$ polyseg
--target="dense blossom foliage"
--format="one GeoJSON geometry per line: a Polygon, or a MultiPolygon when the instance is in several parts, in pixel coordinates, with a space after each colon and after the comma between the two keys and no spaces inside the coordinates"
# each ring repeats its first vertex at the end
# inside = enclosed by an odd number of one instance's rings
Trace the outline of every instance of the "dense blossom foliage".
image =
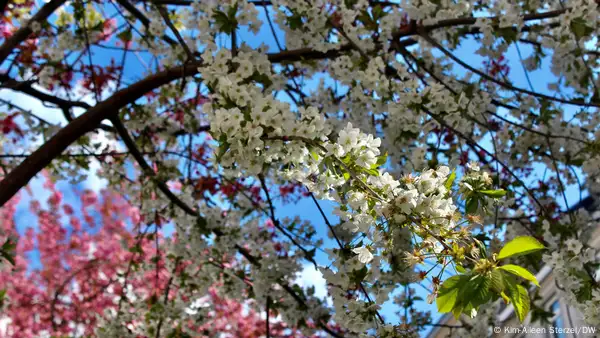
{"type": "Polygon", "coordinates": [[[600,286],[595,275],[597,251],[584,240],[597,224],[586,212],[569,209],[576,204],[570,190],[597,192],[600,172],[598,64],[598,3],[591,0],[500,1],[232,0],[215,1],[23,0],[1,2],[0,84],[1,212],[2,267],[0,285],[12,333],[67,335],[169,337],[224,334],[254,336],[412,337],[432,322],[428,314],[417,310],[416,284],[424,285],[440,313],[452,313],[463,324],[461,336],[484,336],[499,304],[510,303],[519,319],[544,313],[528,291],[542,262],[550,266],[567,302],[581,311],[589,325],[600,325],[600,286]],[[31,212],[38,217],[39,228],[18,234],[14,216],[23,186],[42,172],[51,191],[47,209],[33,202],[31,212]],[[108,182],[107,191],[81,193],[81,211],[64,202],[53,182],[67,181],[77,188],[92,174],[108,182]],[[319,269],[326,280],[330,301],[297,284],[297,275],[307,263],[319,269]],[[302,209],[296,219],[278,217],[279,205],[307,198],[322,218],[318,223],[302,221],[302,209]],[[381,315],[382,305],[391,302],[403,308],[395,319],[381,315]],[[42,268],[32,269],[22,254],[37,251],[42,268]],[[334,205],[332,215],[324,211],[321,200],[334,205]],[[332,247],[316,234],[326,229],[332,247]],[[229,326],[222,319],[237,319],[229,326]],[[327,258],[317,259],[317,249],[327,258]]]}
{"type": "MultiPolygon", "coordinates": [[[[0,280],[0,289],[4,290],[2,301],[2,336],[33,337],[48,335],[85,335],[114,336],[115,332],[104,329],[98,330],[99,320],[111,318],[120,311],[127,328],[124,334],[153,335],[154,326],[145,326],[143,317],[136,314],[141,304],[151,314],[168,305],[170,310],[178,313],[179,324],[194,336],[210,337],[216,331],[224,337],[257,337],[265,334],[266,328],[265,319],[247,303],[234,302],[226,297],[220,275],[236,266],[231,257],[212,257],[207,252],[202,260],[194,262],[182,260],[174,265],[167,259],[168,252],[161,249],[169,241],[177,241],[176,238],[165,239],[151,221],[144,219],[139,210],[118,195],[105,191],[98,194],[90,190],[75,191],[81,201],[79,208],[65,202],[64,196],[47,176],[42,189],[50,194],[46,202],[32,198],[32,191],[22,196],[29,200],[30,212],[38,218],[36,229],[29,227],[15,249],[16,260],[12,269],[3,269],[0,280]],[[210,273],[214,284],[201,289],[191,285],[176,283],[172,278],[210,273]],[[40,267],[25,258],[35,250],[39,256],[40,267]]],[[[14,198],[2,210],[1,232],[14,238],[16,210],[20,198],[14,198]]],[[[305,337],[298,332],[290,329],[281,321],[274,321],[270,328],[271,333],[279,337],[305,337]]],[[[166,327],[172,323],[164,322],[166,327]]]]}

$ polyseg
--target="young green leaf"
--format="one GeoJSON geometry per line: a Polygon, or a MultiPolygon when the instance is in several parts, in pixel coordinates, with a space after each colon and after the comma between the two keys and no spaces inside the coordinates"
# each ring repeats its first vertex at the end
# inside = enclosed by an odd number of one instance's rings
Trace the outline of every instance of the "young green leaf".
{"type": "Polygon", "coordinates": [[[4,251],[0,250],[0,256],[1,256],[8,261],[11,265],[15,265],[14,257],[9,253],[4,251]]]}
{"type": "Polygon", "coordinates": [[[451,190],[453,184],[456,178],[456,172],[454,169],[451,174],[448,177],[444,185],[446,185],[445,186],[447,190],[451,190]]]}
{"type": "Polygon", "coordinates": [[[388,155],[387,152],[383,155],[381,155],[377,157],[377,161],[375,165],[374,164],[375,168],[378,168],[386,164],[387,162],[388,155]]]}
{"type": "Polygon", "coordinates": [[[495,269],[491,272],[490,279],[490,289],[498,293],[502,293],[505,289],[504,278],[502,272],[497,269],[495,269]]]}
{"type": "Polygon", "coordinates": [[[456,304],[457,298],[460,288],[467,279],[466,275],[456,275],[449,278],[440,286],[436,300],[436,304],[439,312],[444,313],[451,312],[456,304]]]}
{"type": "Polygon", "coordinates": [[[577,18],[576,18],[571,21],[571,30],[575,36],[579,39],[580,39],[591,34],[594,30],[592,27],[588,26],[585,19],[581,17],[577,18]]]}
{"type": "Polygon", "coordinates": [[[7,238],[5,242],[0,249],[0,256],[7,260],[10,264],[15,265],[15,261],[14,259],[15,255],[16,243],[11,238],[7,238]]]}
{"type": "Polygon", "coordinates": [[[516,315],[522,323],[530,310],[530,301],[529,296],[527,290],[523,286],[519,285],[512,279],[505,279],[505,281],[508,281],[507,286],[507,295],[511,302],[514,308],[516,315]]]}
{"type": "Polygon", "coordinates": [[[464,283],[459,293],[459,301],[463,302],[465,303],[464,310],[467,310],[466,314],[470,316],[471,309],[475,309],[484,304],[488,302],[491,297],[490,292],[489,292],[491,280],[489,275],[476,275],[468,280],[468,282],[464,283]]]}
{"type": "Polygon", "coordinates": [[[379,171],[376,169],[363,169],[363,170],[365,173],[370,175],[371,176],[379,176],[379,171]]]}
{"type": "Polygon", "coordinates": [[[505,292],[501,292],[500,294],[506,304],[508,304],[510,300],[508,296],[507,296],[505,292]]]}
{"type": "Polygon", "coordinates": [[[469,214],[474,214],[477,212],[479,205],[479,199],[475,197],[471,197],[466,200],[466,213],[469,214]]]}
{"type": "Polygon", "coordinates": [[[501,266],[498,268],[523,278],[530,281],[536,285],[536,286],[540,287],[540,286],[535,276],[530,272],[526,269],[516,265],[509,264],[501,266]]]}
{"type": "Polygon", "coordinates": [[[479,254],[480,254],[482,258],[487,258],[487,250],[484,243],[480,240],[476,238],[474,240],[479,250],[479,254]]]}
{"type": "Polygon", "coordinates": [[[455,319],[458,320],[463,311],[463,308],[461,306],[457,306],[459,307],[455,307],[452,311],[452,315],[453,314],[455,319]]]}
{"type": "Polygon", "coordinates": [[[480,193],[493,198],[498,198],[502,197],[506,195],[506,190],[500,189],[496,190],[482,190],[478,192],[480,193]]]}
{"type": "Polygon", "coordinates": [[[545,247],[538,241],[534,238],[529,236],[520,236],[507,243],[500,251],[497,258],[501,260],[507,258],[512,257],[516,257],[524,255],[545,249],[545,247]]]}

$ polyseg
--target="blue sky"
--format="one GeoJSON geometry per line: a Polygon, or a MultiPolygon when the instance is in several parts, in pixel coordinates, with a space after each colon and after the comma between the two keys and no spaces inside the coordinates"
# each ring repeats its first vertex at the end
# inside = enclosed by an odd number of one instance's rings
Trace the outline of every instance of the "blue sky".
{"type": "MultiPolygon", "coordinates": [[[[336,247],[336,243],[327,237],[327,228],[317,208],[310,199],[304,199],[294,205],[276,203],[276,214],[278,218],[299,216],[315,225],[319,237],[324,239],[324,247],[336,247]]],[[[242,29],[239,32],[239,40],[245,42],[255,48],[263,42],[269,46],[271,52],[279,51],[268,25],[265,20],[264,8],[258,7],[260,19],[265,23],[257,37],[242,29]]],[[[0,90],[0,97],[10,100],[32,110],[38,114],[64,124],[63,120],[59,111],[49,109],[26,98],[6,90],[0,90]]],[[[528,88],[525,75],[519,61],[516,49],[512,46],[509,50],[507,56],[511,70],[510,78],[517,87],[528,88]]],[[[143,62],[132,53],[127,56],[124,79],[141,79],[146,71],[143,62]]],[[[19,229],[22,233],[26,227],[36,223],[35,217],[28,210],[28,197],[24,197],[17,211],[17,220],[19,229]]],[[[324,281],[307,261],[305,270],[300,279],[305,285],[315,285],[318,290],[317,294],[324,295],[324,281]]],[[[456,54],[471,65],[477,66],[482,64],[484,59],[474,53],[477,44],[467,41],[456,54]]],[[[545,83],[554,79],[548,69],[548,61],[546,60],[543,69],[530,74],[536,90],[547,92],[545,83]]],[[[120,53],[96,47],[92,49],[94,54],[93,58],[95,63],[107,65],[110,61],[110,57],[114,57],[118,63],[120,59],[120,53]]],[[[76,211],[80,202],[72,190],[72,186],[66,183],[62,183],[58,186],[64,194],[64,199],[75,206],[76,211]]],[[[382,313],[387,320],[392,323],[399,322],[394,312],[399,310],[390,303],[384,306],[382,313]]],[[[43,202],[48,198],[44,194],[39,178],[30,183],[36,198],[43,202]]],[[[105,185],[102,181],[92,176],[90,180],[76,187],[76,189],[92,188],[96,190],[105,185]]],[[[339,220],[331,212],[335,206],[330,202],[321,201],[320,203],[332,224],[336,224],[339,220]]],[[[419,302],[416,307],[420,310],[431,310],[434,321],[440,316],[436,314],[435,305],[429,305],[424,302],[419,302]]],[[[575,204],[578,199],[577,187],[571,186],[568,190],[569,205],[575,204]]],[[[327,265],[328,261],[326,254],[317,249],[316,259],[320,264],[327,265]]],[[[425,299],[427,294],[424,288],[416,286],[417,295],[425,299]]],[[[531,48],[521,45],[521,51],[524,58],[530,54],[531,48]]],[[[39,260],[34,253],[32,257],[33,267],[39,267],[39,260]]],[[[283,31],[277,30],[276,32],[281,42],[285,41],[283,31]]],[[[228,37],[222,36],[223,45],[229,46],[228,37]]],[[[456,73],[463,74],[459,66],[455,66],[456,73]]],[[[491,143],[481,145],[491,150],[491,143]]],[[[281,100],[288,100],[287,96],[281,95],[281,100]]],[[[99,168],[97,163],[92,169],[99,168]]],[[[311,86],[318,82],[313,80],[311,86]]],[[[425,287],[430,286],[425,282],[425,287]]]]}

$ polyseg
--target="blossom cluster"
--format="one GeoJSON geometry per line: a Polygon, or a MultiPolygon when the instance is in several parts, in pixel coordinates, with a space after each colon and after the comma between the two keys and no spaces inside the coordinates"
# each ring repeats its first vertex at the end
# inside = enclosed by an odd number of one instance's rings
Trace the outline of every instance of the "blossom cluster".
{"type": "MultiPolygon", "coordinates": [[[[34,1],[19,1],[6,5],[0,24],[1,87],[38,99],[45,106],[56,107],[59,124],[17,100],[2,99],[0,141],[2,174],[18,175],[28,163],[42,163],[51,152],[32,153],[41,143],[54,150],[69,137],[76,141],[57,152],[48,167],[54,178],[80,183],[91,164],[103,166],[99,175],[128,200],[101,207],[91,194],[82,197],[84,204],[105,210],[129,204],[139,209],[118,214],[134,223],[152,223],[156,234],[130,234],[122,222],[102,216],[109,226],[96,236],[69,214],[73,236],[60,227],[55,210],[61,195],[53,194],[50,213],[34,207],[42,219],[42,233],[51,232],[60,249],[79,257],[73,249],[112,238],[92,251],[117,253],[102,272],[115,286],[102,291],[104,276],[92,285],[100,295],[89,317],[76,319],[74,308],[87,306],[72,299],[89,296],[87,290],[70,293],[72,300],[57,296],[57,318],[42,318],[32,325],[29,313],[16,311],[12,316],[16,326],[67,334],[80,329],[74,323],[88,320],[84,332],[107,336],[158,335],[174,328],[191,335],[207,328],[190,322],[216,313],[195,300],[211,294],[218,304],[226,293],[236,305],[252,297],[252,326],[260,322],[254,315],[269,308],[292,327],[312,336],[320,330],[383,337],[414,334],[428,322],[414,307],[414,285],[430,279],[428,302],[436,301],[440,311],[467,314],[461,319],[479,335],[492,317],[491,292],[477,305],[443,300],[455,281],[471,276],[484,284],[507,263],[497,259],[505,242],[532,235],[553,251],[538,256],[552,267],[568,301],[582,311],[590,324],[598,324],[599,288],[591,271],[597,260],[594,249],[585,243],[593,221],[567,210],[573,203],[567,191],[585,180],[590,192],[598,188],[600,170],[597,31],[599,27],[598,1],[420,1],[226,0],[206,1],[88,3],[51,1],[38,10],[34,1]],[[319,225],[277,220],[277,189],[284,195],[304,195],[333,202],[337,225],[320,209],[335,248],[324,248],[314,234],[319,225]],[[294,277],[306,262],[319,267],[327,281],[333,307],[294,284],[294,277]],[[407,309],[398,319],[381,318],[379,309],[398,290],[405,294],[394,301],[407,309]],[[327,265],[314,262],[316,249],[327,253],[327,265]],[[159,235],[167,225],[176,229],[170,238],[159,235]],[[111,146],[132,137],[127,148],[111,146]],[[478,312],[482,321],[465,318],[478,312]],[[131,284],[123,275],[134,270],[131,284]],[[97,113],[109,101],[110,111],[97,113]],[[97,140],[99,135],[108,139],[107,146],[97,140]],[[553,74],[547,82],[539,73],[553,74]],[[121,119],[127,132],[116,127],[121,119]],[[448,277],[451,267],[458,275],[448,277]]],[[[79,261],[65,258],[39,242],[45,265],[82,267],[79,261]]],[[[61,288],[37,279],[41,287],[27,290],[47,303],[53,300],[42,291],[61,288]]],[[[9,307],[19,308],[19,287],[8,288],[9,307]]],[[[503,296],[518,294],[524,286],[513,282],[503,296]]],[[[529,260],[515,260],[525,268],[540,269],[529,260]]],[[[14,199],[1,210],[14,215],[14,199]]],[[[53,313],[46,305],[29,312],[53,313]]],[[[93,224],[94,216],[85,211],[85,223],[93,224]]],[[[14,280],[26,279],[21,268],[14,280]]]]}

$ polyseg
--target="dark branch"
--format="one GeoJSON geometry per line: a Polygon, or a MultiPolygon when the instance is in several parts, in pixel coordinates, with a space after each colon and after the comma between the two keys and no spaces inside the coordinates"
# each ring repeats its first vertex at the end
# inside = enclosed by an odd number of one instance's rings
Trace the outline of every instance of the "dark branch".
{"type": "Polygon", "coordinates": [[[17,91],[27,94],[36,98],[42,101],[47,102],[54,104],[60,108],[67,108],[78,107],[88,109],[92,106],[85,102],[79,101],[72,101],[63,99],[40,91],[32,87],[32,82],[26,81],[27,82],[18,81],[12,78],[5,74],[0,74],[0,80],[3,88],[11,89],[17,91]]]}
{"type": "MultiPolygon", "coordinates": [[[[133,5],[126,0],[115,0],[120,5],[138,20],[140,21],[145,28],[149,28],[150,21],[144,14],[133,5]]],[[[167,35],[163,35],[162,38],[164,41],[171,45],[175,45],[178,43],[167,35]]]]}
{"type": "Polygon", "coordinates": [[[30,22],[37,22],[41,23],[47,19],[55,10],[64,4],[67,0],[52,0],[45,4],[31,19],[27,25],[24,25],[16,31],[13,35],[6,39],[0,47],[0,64],[2,64],[6,59],[19,44],[28,38],[31,33],[33,32],[31,26],[30,22]]]}
{"type": "Polygon", "coordinates": [[[176,36],[177,40],[184,50],[187,56],[189,61],[195,60],[194,54],[189,47],[177,29],[173,24],[169,17],[168,12],[160,5],[156,4],[156,7],[166,24],[173,33],[176,36]]]}
{"type": "MultiPolygon", "coordinates": [[[[154,177],[155,173],[146,161],[126,129],[118,117],[112,117],[112,121],[115,127],[134,158],[147,175],[154,177]]],[[[169,189],[164,182],[159,181],[155,181],[158,187],[167,197],[170,200],[189,215],[196,217],[200,219],[205,219],[198,212],[186,204],[174,194],[169,189]]],[[[306,301],[301,297],[284,281],[278,281],[278,284],[296,300],[300,306],[307,308],[306,301]]],[[[245,257],[252,265],[259,267],[261,266],[259,258],[252,256],[248,250],[236,244],[235,247],[241,255],[245,257]]],[[[326,323],[319,321],[317,325],[330,334],[335,337],[342,337],[329,328],[326,323]]],[[[212,229],[213,233],[218,236],[225,236],[219,229],[212,229]]]]}
{"type": "Polygon", "coordinates": [[[75,119],[62,129],[7,175],[0,183],[0,206],[4,205],[10,199],[38,173],[70,145],[82,136],[96,128],[102,120],[112,117],[123,107],[134,102],[145,94],[163,85],[183,76],[192,76],[198,72],[198,64],[190,64],[183,66],[171,68],[148,77],[116,93],[108,99],[99,103],[85,113],[75,119]]]}
{"type": "Polygon", "coordinates": [[[444,54],[464,68],[476,74],[482,78],[492,82],[500,86],[510,90],[546,100],[559,102],[561,103],[579,106],[587,106],[600,107],[599,104],[588,102],[567,100],[544,94],[517,87],[505,82],[498,80],[494,77],[488,75],[466,63],[445,48],[439,43],[426,34],[422,34],[421,37],[438,49],[444,54]]]}

